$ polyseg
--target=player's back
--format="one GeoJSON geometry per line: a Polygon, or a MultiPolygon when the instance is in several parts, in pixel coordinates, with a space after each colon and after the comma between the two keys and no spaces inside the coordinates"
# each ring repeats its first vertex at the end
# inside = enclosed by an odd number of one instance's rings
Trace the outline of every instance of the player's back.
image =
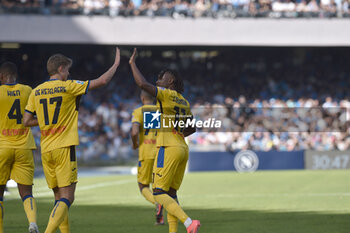
{"type": "Polygon", "coordinates": [[[144,112],[153,112],[157,110],[157,106],[155,105],[144,105],[134,110],[132,116],[132,123],[139,123],[140,125],[139,130],[140,128],[139,135],[139,158],[140,160],[147,159],[154,159],[156,152],[156,142],[157,130],[155,129],[144,129],[144,120],[143,118],[144,112]]]}
{"type": "Polygon", "coordinates": [[[73,145],[79,145],[78,132],[78,110],[80,97],[87,92],[89,82],[85,82],[72,80],[64,81],[53,79],[48,81],[47,81],[37,87],[33,90],[27,105],[26,110],[32,113],[36,113],[41,133],[41,141],[42,153],[44,153],[56,149],[73,145]]]}
{"type": "Polygon", "coordinates": [[[174,90],[157,87],[157,105],[160,109],[162,114],[161,118],[162,126],[159,132],[159,136],[157,138],[157,146],[182,146],[187,147],[183,134],[184,128],[179,122],[185,123],[188,117],[192,116],[189,103],[181,94],[174,90]]]}
{"type": "Polygon", "coordinates": [[[27,149],[35,149],[35,142],[30,128],[23,125],[23,116],[24,110],[28,100],[30,94],[32,90],[29,86],[21,84],[7,84],[0,86],[0,148],[27,149]]]}

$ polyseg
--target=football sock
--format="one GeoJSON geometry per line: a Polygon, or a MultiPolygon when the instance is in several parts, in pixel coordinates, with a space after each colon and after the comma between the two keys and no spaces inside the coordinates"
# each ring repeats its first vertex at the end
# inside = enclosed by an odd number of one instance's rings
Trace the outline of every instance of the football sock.
{"type": "MultiPolygon", "coordinates": [[[[69,217],[69,213],[68,211],[63,221],[59,226],[59,229],[61,233],[70,233],[69,217]]],[[[59,200],[55,200],[55,205],[56,205],[59,200]]]]}
{"type": "Polygon", "coordinates": [[[192,219],[191,218],[187,218],[185,222],[184,223],[185,227],[188,228],[192,223],[192,219]]]}
{"type": "Polygon", "coordinates": [[[37,209],[36,202],[32,195],[28,195],[24,197],[22,199],[25,212],[29,223],[36,223],[37,219],[37,209]]]}
{"type": "Polygon", "coordinates": [[[188,216],[182,209],[176,201],[167,194],[156,194],[158,195],[154,195],[155,201],[158,203],[163,205],[163,206],[167,211],[169,213],[174,216],[178,219],[183,223],[189,218],[188,216]]]}
{"type": "Polygon", "coordinates": [[[63,221],[59,226],[59,229],[61,233],[70,233],[69,219],[68,215],[69,217],[69,213],[67,210],[67,213],[63,221]]]}
{"type": "MultiPolygon", "coordinates": [[[[169,227],[169,233],[177,233],[178,229],[178,220],[175,216],[168,213],[167,214],[167,219],[169,227]]],[[[179,203],[177,197],[178,196],[170,196],[178,203],[179,203]]]]}
{"type": "Polygon", "coordinates": [[[3,222],[4,210],[3,203],[3,199],[4,198],[0,197],[0,233],[3,233],[3,222]]]}
{"type": "Polygon", "coordinates": [[[68,215],[68,211],[71,204],[67,199],[63,198],[61,198],[57,203],[53,209],[50,215],[50,216],[47,228],[46,227],[45,233],[55,233],[60,224],[64,221],[65,217],[68,215]]]}
{"type": "Polygon", "coordinates": [[[176,233],[178,229],[178,220],[176,216],[175,218],[175,216],[168,213],[167,214],[167,219],[169,226],[169,233],[176,233]]]}
{"type": "Polygon", "coordinates": [[[141,192],[142,194],[145,198],[147,200],[153,204],[155,204],[155,202],[152,191],[147,187],[144,187],[141,192]]]}

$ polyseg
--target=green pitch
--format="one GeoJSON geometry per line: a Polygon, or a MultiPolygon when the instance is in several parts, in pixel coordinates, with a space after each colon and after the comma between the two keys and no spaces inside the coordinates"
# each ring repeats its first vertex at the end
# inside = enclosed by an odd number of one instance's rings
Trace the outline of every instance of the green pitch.
{"type": "MultiPolygon", "coordinates": [[[[186,175],[181,189],[178,196],[181,204],[185,210],[192,218],[201,220],[202,226],[199,232],[208,233],[323,233],[350,233],[350,171],[343,171],[280,171],[258,172],[250,174],[240,174],[233,172],[191,173],[186,175]]],[[[164,233],[169,232],[167,226],[153,226],[155,210],[152,205],[145,201],[138,191],[135,176],[107,176],[105,177],[88,177],[80,178],[78,185],[75,202],[70,210],[71,229],[72,233],[111,233],[122,232],[145,233],[164,233]]],[[[20,233],[27,232],[27,224],[22,205],[15,189],[11,189],[12,194],[5,199],[5,233],[20,233]]],[[[44,231],[53,203],[51,191],[47,189],[45,180],[36,178],[34,193],[37,199],[38,207],[38,223],[40,230],[44,231]]],[[[185,233],[183,225],[179,223],[179,233],[185,233]]]]}

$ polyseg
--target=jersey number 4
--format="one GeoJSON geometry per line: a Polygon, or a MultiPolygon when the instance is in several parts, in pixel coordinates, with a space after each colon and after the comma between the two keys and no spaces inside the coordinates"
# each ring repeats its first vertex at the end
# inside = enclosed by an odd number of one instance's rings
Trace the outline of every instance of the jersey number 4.
{"type": "MultiPolygon", "coordinates": [[[[60,96],[56,97],[54,97],[49,99],[50,104],[52,104],[56,103],[54,114],[52,121],[52,124],[56,124],[58,120],[60,110],[62,102],[62,97],[60,96]]],[[[47,99],[40,99],[40,104],[44,105],[43,106],[44,117],[45,121],[45,125],[49,125],[50,124],[49,122],[48,107],[48,103],[47,99]]]]}
{"type": "Polygon", "coordinates": [[[20,99],[15,99],[15,100],[8,114],[8,118],[11,119],[16,119],[16,123],[19,124],[23,123],[22,122],[22,120],[23,116],[21,112],[20,99]]]}

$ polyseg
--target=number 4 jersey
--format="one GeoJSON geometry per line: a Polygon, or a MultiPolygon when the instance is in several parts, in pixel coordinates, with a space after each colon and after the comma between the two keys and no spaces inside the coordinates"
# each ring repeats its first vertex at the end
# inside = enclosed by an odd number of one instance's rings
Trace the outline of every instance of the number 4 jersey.
{"type": "Polygon", "coordinates": [[[23,125],[23,115],[25,107],[27,103],[28,98],[32,90],[31,87],[25,85],[19,84],[6,84],[1,86],[0,87],[0,148],[25,149],[34,149],[36,148],[34,139],[30,128],[23,125]]]}
{"type": "Polygon", "coordinates": [[[72,80],[64,81],[52,79],[38,86],[32,91],[25,109],[28,113],[36,114],[41,132],[41,152],[43,153],[51,151],[55,149],[66,147],[79,144],[78,131],[78,109],[81,95],[86,94],[89,86],[89,81],[82,81],[72,80]]]}

